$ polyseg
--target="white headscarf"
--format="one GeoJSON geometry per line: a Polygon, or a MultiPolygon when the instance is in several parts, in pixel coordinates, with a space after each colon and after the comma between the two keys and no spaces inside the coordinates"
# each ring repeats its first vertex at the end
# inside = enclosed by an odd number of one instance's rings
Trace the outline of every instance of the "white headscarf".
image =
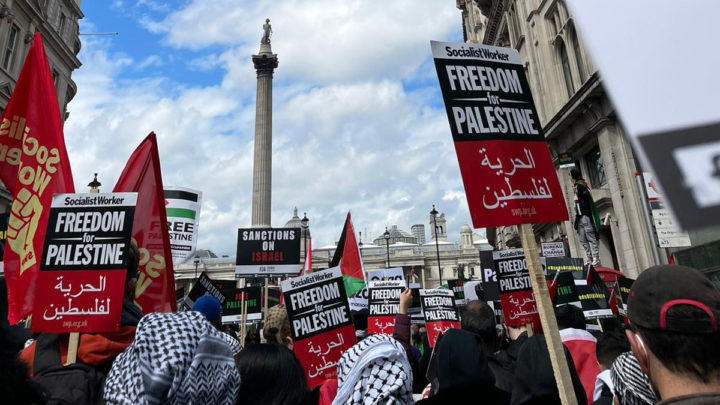
{"type": "Polygon", "coordinates": [[[401,344],[391,337],[384,335],[373,335],[356,344],[345,352],[338,363],[338,392],[332,404],[337,405],[413,404],[412,393],[412,371],[404,349],[401,344]]]}

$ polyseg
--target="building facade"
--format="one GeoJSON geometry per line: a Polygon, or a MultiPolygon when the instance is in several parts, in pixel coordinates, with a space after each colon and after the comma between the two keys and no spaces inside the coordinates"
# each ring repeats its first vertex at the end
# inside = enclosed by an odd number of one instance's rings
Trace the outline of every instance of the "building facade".
{"type": "MultiPolygon", "coordinates": [[[[590,185],[603,222],[600,237],[601,265],[618,269],[633,277],[646,268],[654,264],[653,250],[658,251],[654,235],[648,231],[642,206],[645,200],[634,174],[642,171],[623,133],[623,129],[603,87],[601,78],[563,1],[557,0],[457,0],[456,5],[462,12],[463,29],[466,41],[515,48],[520,54],[552,157],[562,153],[571,153],[576,165],[590,185]]],[[[562,223],[539,224],[533,225],[537,241],[564,241],[573,257],[585,257],[573,226],[574,214],[574,199],[573,184],[568,169],[557,168],[557,172],[571,219],[562,223]]],[[[517,230],[515,226],[488,229],[488,237],[496,249],[521,247],[517,230]]]]}
{"type": "MultiPolygon", "coordinates": [[[[481,276],[479,254],[480,250],[492,250],[492,246],[481,235],[475,234],[467,224],[462,227],[459,234],[460,243],[448,241],[444,213],[437,217],[438,231],[437,245],[434,234],[431,234],[431,241],[426,243],[418,243],[417,237],[395,226],[388,229],[391,235],[389,247],[385,244],[386,240],[382,234],[373,239],[377,243],[365,243],[359,246],[365,271],[384,269],[388,267],[388,255],[390,267],[401,267],[407,280],[420,284],[425,288],[434,288],[450,279],[480,280],[481,276]]],[[[176,288],[184,287],[187,292],[198,275],[205,271],[211,279],[230,280],[234,279],[235,257],[218,257],[209,251],[199,250],[206,253],[200,256],[195,264],[174,265],[176,288]]],[[[312,270],[316,271],[328,268],[337,247],[333,245],[312,248],[312,270]]],[[[298,227],[300,220],[295,209],[293,217],[286,223],[285,227],[298,227]]],[[[301,239],[301,251],[306,240],[301,239]]],[[[238,285],[242,286],[245,280],[240,280],[238,285]]],[[[433,225],[433,221],[430,217],[430,229],[433,225]]],[[[310,232],[309,227],[306,233],[309,238],[310,232]]],[[[420,239],[425,239],[424,233],[420,239]]]]}
{"type": "MultiPolygon", "coordinates": [[[[80,8],[81,0],[0,0],[0,112],[4,111],[17,81],[26,55],[31,45],[34,33],[38,32],[42,34],[45,50],[55,85],[62,122],[70,115],[66,105],[73,99],[78,89],[71,77],[72,72],[82,65],[77,56],[81,47],[78,21],[84,17],[80,8]]],[[[8,212],[11,198],[5,187],[0,187],[0,212],[8,212]]]]}

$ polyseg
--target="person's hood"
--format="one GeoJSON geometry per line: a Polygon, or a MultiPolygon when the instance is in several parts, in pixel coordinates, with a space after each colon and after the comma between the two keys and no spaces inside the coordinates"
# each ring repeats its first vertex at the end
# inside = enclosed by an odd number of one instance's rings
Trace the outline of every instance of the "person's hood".
{"type": "Polygon", "coordinates": [[[143,315],[142,311],[132,302],[124,298],[122,305],[121,320],[121,326],[137,326],[139,322],[143,315]]]}
{"type": "MultiPolygon", "coordinates": [[[[515,369],[515,378],[511,403],[513,405],[533,403],[560,403],[559,395],[549,354],[546,341],[543,335],[536,334],[526,340],[519,352],[515,369]]],[[[578,403],[587,403],[585,392],[583,386],[578,378],[572,358],[566,349],[564,349],[578,403]]]]}
{"type": "Polygon", "coordinates": [[[459,387],[481,383],[492,386],[495,380],[488,364],[486,349],[481,337],[471,332],[459,329],[449,329],[442,337],[434,354],[437,360],[432,362],[435,368],[434,373],[434,386],[433,392],[441,392],[459,387]]]}

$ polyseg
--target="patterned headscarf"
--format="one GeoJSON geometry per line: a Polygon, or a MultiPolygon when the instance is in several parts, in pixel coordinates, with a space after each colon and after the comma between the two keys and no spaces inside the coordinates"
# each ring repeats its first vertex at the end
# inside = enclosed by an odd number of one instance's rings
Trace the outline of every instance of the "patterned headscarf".
{"type": "Polygon", "coordinates": [[[230,348],[218,331],[198,312],[148,314],[139,321],[134,342],[115,360],[106,381],[104,397],[108,404],[235,404],[240,378],[230,348]]]}
{"type": "Polygon", "coordinates": [[[619,397],[621,405],[637,405],[654,404],[658,401],[656,396],[647,377],[642,371],[638,362],[632,352],[627,352],[622,354],[616,359],[611,368],[611,379],[614,386],[615,397],[619,397]]]}
{"type": "Polygon", "coordinates": [[[391,404],[413,404],[412,393],[412,371],[405,352],[401,344],[391,337],[384,335],[371,335],[350,348],[342,356],[338,363],[338,392],[332,404],[337,405],[346,404],[350,405],[391,404]]]}

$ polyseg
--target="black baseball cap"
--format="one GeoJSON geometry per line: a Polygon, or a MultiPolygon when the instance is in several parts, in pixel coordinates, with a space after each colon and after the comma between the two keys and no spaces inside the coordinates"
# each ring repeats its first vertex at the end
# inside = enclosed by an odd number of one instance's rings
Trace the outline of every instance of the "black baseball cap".
{"type": "Polygon", "coordinates": [[[631,324],[647,329],[660,330],[691,334],[718,332],[718,317],[720,317],[720,290],[702,273],[690,267],[671,265],[661,265],[652,267],[642,272],[632,286],[629,294],[628,305],[628,317],[631,324]],[[682,306],[696,307],[698,316],[689,317],[675,316],[673,309],[682,306]]]}

